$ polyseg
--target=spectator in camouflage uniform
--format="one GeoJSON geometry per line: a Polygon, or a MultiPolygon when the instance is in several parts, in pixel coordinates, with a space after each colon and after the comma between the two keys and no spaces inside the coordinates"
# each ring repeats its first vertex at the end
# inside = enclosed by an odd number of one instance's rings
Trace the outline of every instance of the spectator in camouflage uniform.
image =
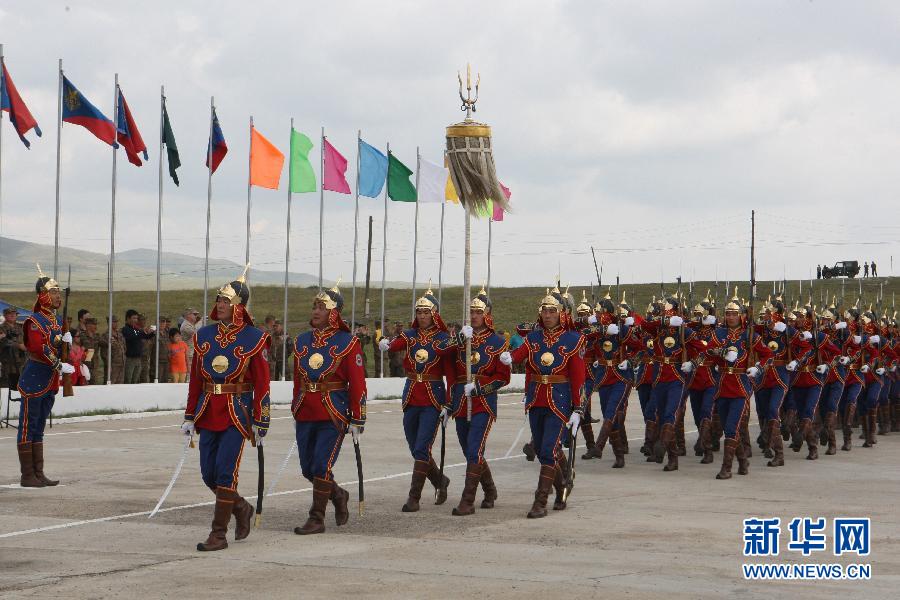
{"type": "Polygon", "coordinates": [[[270,372],[272,381],[279,381],[283,379],[284,356],[283,347],[285,339],[285,335],[283,326],[281,320],[275,320],[271,334],[272,344],[269,355],[270,372]]]}
{"type": "Polygon", "coordinates": [[[183,313],[183,320],[180,326],[180,329],[183,341],[187,344],[188,349],[186,358],[187,364],[189,368],[186,381],[190,382],[190,365],[192,365],[193,349],[193,343],[195,334],[198,327],[197,324],[200,318],[200,313],[192,308],[188,308],[183,313]]]}
{"type": "Polygon", "coordinates": [[[3,310],[3,321],[0,325],[0,367],[2,371],[2,380],[0,380],[0,387],[6,387],[15,388],[26,359],[26,349],[24,342],[23,330],[22,325],[16,322],[17,312],[15,308],[9,307],[3,310]]]}
{"type": "Polygon", "coordinates": [[[84,363],[88,368],[91,374],[89,385],[101,385],[105,383],[105,365],[102,357],[101,346],[101,337],[97,330],[97,320],[93,317],[89,316],[84,319],[84,331],[80,333],[81,344],[85,351],[85,358],[84,363]]]}
{"type": "MultiPolygon", "coordinates": [[[[157,333],[159,338],[158,373],[158,380],[157,377],[157,370],[153,370],[154,380],[160,383],[168,383],[170,380],[168,347],[170,340],[169,334],[170,322],[169,318],[164,316],[160,316],[160,327],[157,333]]],[[[156,354],[156,340],[151,340],[152,345],[151,350],[151,355],[156,354]]]]}
{"type": "MultiPolygon", "coordinates": [[[[125,343],[119,325],[118,317],[114,315],[112,322],[112,344],[111,375],[110,379],[112,384],[120,384],[124,383],[125,369],[125,343]]],[[[109,356],[108,343],[108,332],[100,334],[100,344],[104,361],[109,356]]]]}

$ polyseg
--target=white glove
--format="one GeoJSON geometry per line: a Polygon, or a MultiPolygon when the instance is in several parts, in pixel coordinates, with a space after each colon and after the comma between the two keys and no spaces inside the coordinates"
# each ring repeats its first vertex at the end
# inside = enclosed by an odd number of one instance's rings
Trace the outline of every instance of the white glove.
{"type": "Polygon", "coordinates": [[[870,346],[875,346],[880,343],[880,336],[876,335],[871,335],[868,340],[870,346]]]}
{"type": "Polygon", "coordinates": [[[801,334],[802,339],[806,340],[810,340],[813,337],[811,332],[807,331],[803,331],[801,334]]]}
{"type": "Polygon", "coordinates": [[[358,425],[350,425],[350,431],[351,435],[354,442],[358,442],[360,436],[361,436],[363,428],[358,425]]]}
{"type": "Polygon", "coordinates": [[[634,325],[634,321],[635,322],[633,317],[629,316],[624,321],[624,325],[629,327],[634,325]]]}
{"type": "Polygon", "coordinates": [[[61,340],[64,343],[71,344],[73,339],[71,334],[72,333],[67,331],[62,337],[61,340]]]}
{"type": "Polygon", "coordinates": [[[793,360],[786,365],[786,369],[791,372],[792,372],[796,370],[798,366],[798,362],[795,360],[793,360]]]}
{"type": "Polygon", "coordinates": [[[816,367],[816,372],[820,374],[824,374],[828,371],[829,367],[827,364],[821,364],[816,367]]]}
{"type": "Polygon", "coordinates": [[[676,315],[669,318],[669,326],[674,327],[678,327],[682,325],[683,325],[684,321],[683,321],[682,317],[676,315]]]}
{"type": "Polygon", "coordinates": [[[504,352],[500,354],[500,359],[501,363],[508,366],[512,364],[512,359],[511,355],[508,351],[504,351],[504,352]]]}
{"type": "Polygon", "coordinates": [[[473,328],[469,325],[463,325],[460,329],[460,333],[467,339],[471,339],[473,335],[473,328]]]}
{"type": "Polygon", "coordinates": [[[90,380],[91,375],[89,369],[86,364],[82,364],[80,368],[80,372],[83,377],[87,380],[90,380]]]}
{"type": "Polygon", "coordinates": [[[254,425],[250,428],[252,429],[252,433],[256,446],[262,445],[263,436],[260,434],[260,430],[258,426],[254,425]]]}
{"type": "Polygon", "coordinates": [[[464,394],[467,398],[468,397],[472,396],[472,394],[476,387],[476,383],[472,382],[471,382],[464,384],[464,394]]]}
{"type": "Polygon", "coordinates": [[[149,328],[150,332],[152,333],[156,331],[156,327],[155,325],[151,325],[149,328]]]}
{"type": "Polygon", "coordinates": [[[379,349],[383,352],[387,352],[389,349],[390,345],[390,341],[386,338],[382,338],[379,342],[379,349]]]}
{"type": "Polygon", "coordinates": [[[867,373],[870,369],[869,365],[867,363],[860,368],[860,371],[863,373],[867,373]]]}
{"type": "Polygon", "coordinates": [[[737,352],[733,350],[727,352],[724,356],[724,358],[727,362],[731,362],[731,363],[735,362],[738,356],[737,352]]]}
{"type": "Polygon", "coordinates": [[[609,335],[617,335],[619,332],[619,328],[617,324],[613,323],[613,324],[608,325],[606,329],[606,334],[609,335]]]}
{"type": "Polygon", "coordinates": [[[194,421],[185,420],[181,426],[181,430],[183,435],[193,435],[195,431],[194,421]]]}
{"type": "Polygon", "coordinates": [[[848,328],[847,327],[847,323],[843,321],[840,321],[835,323],[833,328],[836,330],[840,330],[848,328]]]}
{"type": "Polygon", "coordinates": [[[75,369],[73,365],[64,362],[60,364],[60,370],[62,374],[71,374],[75,373],[75,369]]]}
{"type": "Polygon", "coordinates": [[[839,359],[840,364],[845,365],[845,366],[849,364],[851,359],[847,356],[841,356],[839,359]]]}
{"type": "Polygon", "coordinates": [[[574,431],[579,427],[581,420],[581,415],[577,412],[572,412],[572,413],[567,424],[567,427],[574,431]]]}
{"type": "Polygon", "coordinates": [[[681,367],[681,371],[685,373],[689,373],[692,372],[694,367],[693,362],[689,361],[686,361],[682,363],[681,367]]]}
{"type": "Polygon", "coordinates": [[[853,343],[858,345],[860,344],[862,339],[860,335],[854,335],[853,338],[853,343]]]}
{"type": "Polygon", "coordinates": [[[716,323],[716,317],[712,315],[708,315],[704,317],[703,316],[702,323],[704,325],[712,325],[716,323]]]}
{"type": "Polygon", "coordinates": [[[747,369],[747,375],[752,378],[756,378],[759,374],[760,371],[758,367],[754,366],[747,369]]]}
{"type": "Polygon", "coordinates": [[[885,374],[885,369],[882,367],[880,367],[875,370],[875,373],[880,376],[885,374]]]}
{"type": "Polygon", "coordinates": [[[618,365],[618,369],[624,371],[628,369],[630,365],[629,364],[628,360],[624,360],[618,365]]]}
{"type": "Polygon", "coordinates": [[[773,324],[773,330],[779,333],[783,332],[787,329],[787,325],[783,322],[779,321],[773,324]]]}
{"type": "Polygon", "coordinates": [[[447,407],[443,407],[441,410],[440,414],[440,418],[443,423],[444,426],[446,426],[450,418],[450,415],[449,410],[447,407]]]}
{"type": "Polygon", "coordinates": [[[588,318],[589,319],[587,321],[589,325],[593,325],[597,323],[597,318],[595,314],[591,314],[588,318]]]}
{"type": "Polygon", "coordinates": [[[897,368],[897,365],[893,365],[891,368],[891,373],[896,372],[897,368]]]}

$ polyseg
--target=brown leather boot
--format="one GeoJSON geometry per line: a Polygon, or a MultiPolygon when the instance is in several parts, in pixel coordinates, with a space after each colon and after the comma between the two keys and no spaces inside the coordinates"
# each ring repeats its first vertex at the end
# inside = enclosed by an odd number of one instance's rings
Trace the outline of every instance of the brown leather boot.
{"type": "Polygon", "coordinates": [[[324,518],[327,504],[332,494],[333,481],[327,480],[316,477],[313,481],[313,498],[312,505],[309,511],[309,516],[305,524],[301,527],[294,527],[294,533],[300,535],[318,534],[325,531],[324,518]]]}
{"type": "Polygon", "coordinates": [[[488,462],[482,463],[481,482],[484,495],[481,505],[481,509],[489,509],[493,508],[495,502],[498,497],[498,492],[489,467],[488,462]]]}
{"type": "Polygon", "coordinates": [[[683,410],[677,415],[675,427],[675,441],[677,452],[677,456],[686,456],[686,443],[685,438],[684,415],[683,410]]]}
{"type": "Polygon", "coordinates": [[[852,424],[854,420],[856,408],[856,404],[852,404],[847,407],[845,416],[842,424],[843,442],[841,449],[843,451],[850,451],[852,447],[852,424]]]}
{"type": "Polygon", "coordinates": [[[668,458],[667,464],[662,469],[667,472],[678,470],[678,450],[677,443],[676,424],[668,423],[663,425],[660,436],[661,441],[667,450],[668,458]]]}
{"type": "Polygon", "coordinates": [[[740,435],[740,441],[744,448],[743,453],[745,458],[749,458],[753,456],[752,449],[752,445],[750,441],[751,440],[749,432],[749,418],[747,416],[741,420],[740,435]]]}
{"type": "Polygon", "coordinates": [[[429,462],[429,468],[427,476],[429,480],[435,488],[436,493],[434,505],[442,505],[447,499],[447,492],[450,480],[446,475],[441,476],[439,467],[431,457],[429,462]]]}
{"type": "Polygon", "coordinates": [[[824,424],[827,441],[827,449],[825,453],[827,455],[835,455],[837,450],[836,443],[835,429],[836,415],[834,412],[829,412],[825,415],[824,424]]]}
{"type": "Polygon", "coordinates": [[[702,464],[711,464],[714,459],[712,451],[711,429],[712,425],[709,419],[703,419],[701,422],[699,437],[698,438],[703,457],[700,462],[702,464]]]}
{"type": "Polygon", "coordinates": [[[525,456],[527,461],[532,462],[535,460],[536,454],[534,447],[533,441],[529,441],[523,446],[522,451],[525,456]]]}
{"type": "Polygon", "coordinates": [[[900,431],[900,401],[894,400],[891,404],[891,432],[896,432],[900,431]]]}
{"type": "Polygon", "coordinates": [[[43,452],[43,442],[34,442],[32,445],[32,453],[34,468],[34,476],[42,482],[46,486],[57,486],[60,481],[47,478],[43,472],[44,461],[43,452]]]}
{"type": "Polygon", "coordinates": [[[625,467],[624,448],[627,444],[624,440],[624,430],[620,428],[611,432],[610,439],[610,444],[613,450],[615,458],[612,468],[621,468],[625,467]]]}
{"type": "Polygon", "coordinates": [[[556,465],[556,472],[554,478],[553,485],[556,494],[553,506],[553,510],[565,510],[567,504],[563,498],[565,489],[565,476],[568,471],[568,462],[565,455],[560,455],[556,465]]]}
{"type": "Polygon", "coordinates": [[[735,456],[738,461],[738,475],[745,475],[749,474],[749,459],[747,455],[749,444],[739,442],[735,452],[735,456]]]}
{"type": "Polygon", "coordinates": [[[723,459],[722,465],[720,471],[716,476],[716,479],[722,480],[732,478],[732,466],[738,445],[738,441],[730,438],[726,437],[724,442],[723,459]]]}
{"type": "Polygon", "coordinates": [[[556,475],[556,467],[552,465],[541,465],[538,484],[535,494],[534,502],[532,508],[527,514],[527,518],[541,518],[547,516],[546,506],[548,497],[556,475]]]}
{"type": "Polygon", "coordinates": [[[467,468],[464,486],[459,504],[458,506],[452,509],[452,515],[459,516],[471,515],[475,513],[474,504],[478,486],[482,473],[482,465],[475,463],[468,463],[467,468]]]}
{"type": "MultiPolygon", "coordinates": [[[[860,413],[857,415],[861,431],[858,439],[862,440],[865,442],[868,438],[868,429],[869,425],[868,418],[866,413],[860,413]]],[[[864,395],[862,392],[860,395],[864,395]]]]}
{"type": "Polygon", "coordinates": [[[350,495],[348,491],[342,488],[335,482],[333,482],[332,493],[330,499],[335,511],[335,522],[338,527],[347,523],[349,519],[349,514],[348,503],[350,495]]]}
{"type": "Polygon", "coordinates": [[[429,462],[425,461],[417,460],[414,463],[410,489],[407,501],[402,508],[402,512],[417,512],[419,509],[419,502],[421,497],[421,493],[429,470],[429,462]]]}
{"type": "Polygon", "coordinates": [[[652,453],[652,448],[655,437],[656,422],[645,422],[645,436],[643,444],[640,449],[641,453],[646,456],[650,456],[652,453]]]}
{"type": "Polygon", "coordinates": [[[654,462],[661,464],[665,455],[665,446],[662,440],[661,432],[657,423],[654,423],[653,430],[654,435],[651,441],[651,453],[648,457],[647,462],[654,462]]]}
{"type": "Polygon", "coordinates": [[[780,434],[780,430],[781,426],[780,421],[776,419],[769,420],[769,439],[773,453],[772,459],[767,462],[767,467],[775,467],[784,466],[784,453],[783,440],[780,434]]]}
{"type": "MultiPolygon", "coordinates": [[[[622,441],[621,446],[623,453],[627,455],[630,451],[628,441],[627,433],[625,429],[625,414],[624,412],[619,420],[619,429],[621,432],[621,439],[622,441]]],[[[627,401],[626,403],[626,413],[627,411],[627,401]]]]}
{"type": "Polygon", "coordinates": [[[864,417],[866,426],[865,430],[866,436],[866,440],[863,446],[867,448],[872,447],[878,442],[875,439],[877,423],[877,408],[875,409],[870,409],[864,417]]]}
{"type": "Polygon", "coordinates": [[[214,511],[214,517],[212,522],[211,531],[206,541],[197,544],[197,551],[215,551],[222,550],[228,547],[226,536],[228,526],[234,507],[234,492],[228,489],[219,486],[216,490],[216,501],[214,511]]]}
{"type": "Polygon", "coordinates": [[[595,446],[592,424],[587,416],[580,426],[584,440],[585,440],[586,450],[582,457],[583,460],[589,460],[595,457],[593,453],[595,446]]]}
{"type": "Polygon", "coordinates": [[[878,407],[879,420],[878,421],[878,435],[887,435],[890,431],[890,411],[891,409],[890,404],[884,404],[878,407]]]}
{"type": "Polygon", "coordinates": [[[233,510],[232,513],[235,519],[235,541],[244,540],[249,534],[251,530],[251,520],[254,514],[254,507],[242,497],[241,498],[235,491],[234,496],[233,510]]]}
{"type": "Polygon", "coordinates": [[[795,410],[787,410],[782,421],[781,432],[783,441],[787,441],[792,439],[792,432],[796,429],[797,411],[795,410]]]}
{"type": "Polygon", "coordinates": [[[801,430],[808,447],[808,453],[807,460],[818,460],[818,442],[816,433],[811,420],[805,418],[801,423],[801,430]]]}
{"type": "Polygon", "coordinates": [[[721,439],[724,433],[721,423],[720,415],[717,412],[713,414],[711,429],[711,439],[712,451],[715,452],[720,451],[721,447],[721,439]]]}
{"type": "Polygon", "coordinates": [[[613,423],[612,419],[605,419],[601,426],[595,443],[593,449],[593,456],[597,458],[602,458],[602,453],[607,443],[612,429],[613,423]]]}
{"type": "Polygon", "coordinates": [[[20,463],[21,476],[20,483],[21,487],[46,487],[42,480],[36,477],[35,472],[33,458],[33,444],[29,442],[18,444],[18,455],[20,463]]]}

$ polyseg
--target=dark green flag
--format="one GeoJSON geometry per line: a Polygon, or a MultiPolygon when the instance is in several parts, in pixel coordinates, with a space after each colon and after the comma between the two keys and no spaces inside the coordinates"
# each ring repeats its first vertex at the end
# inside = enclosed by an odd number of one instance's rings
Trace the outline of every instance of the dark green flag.
{"type": "Polygon", "coordinates": [[[388,158],[387,188],[389,197],[394,201],[411,202],[417,202],[417,193],[415,188],[409,178],[413,173],[409,168],[389,153],[388,158]]]}
{"type": "Polygon", "coordinates": [[[164,122],[163,133],[163,140],[166,147],[168,160],[168,168],[170,176],[176,185],[180,185],[176,170],[181,164],[177,146],[171,126],[166,106],[164,104],[163,109],[164,122]]]}

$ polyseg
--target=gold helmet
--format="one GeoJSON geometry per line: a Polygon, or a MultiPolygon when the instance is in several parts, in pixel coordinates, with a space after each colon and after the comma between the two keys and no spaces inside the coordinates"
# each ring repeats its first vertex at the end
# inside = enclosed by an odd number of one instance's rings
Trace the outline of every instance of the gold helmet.
{"type": "Polygon", "coordinates": [[[595,312],[600,313],[607,313],[612,314],[616,311],[610,294],[611,290],[609,288],[604,297],[599,300],[596,304],[594,308],[595,312]]]}
{"type": "Polygon", "coordinates": [[[539,310],[548,309],[552,309],[561,312],[565,309],[558,288],[556,288],[552,291],[547,287],[546,295],[541,301],[539,308],[539,310]]]}
{"type": "Polygon", "coordinates": [[[621,300],[617,307],[616,311],[618,316],[627,318],[631,314],[632,310],[630,306],[626,301],[626,293],[627,292],[623,291],[621,300]]]}
{"type": "Polygon", "coordinates": [[[322,302],[327,310],[331,310],[335,309],[339,312],[341,312],[344,305],[344,300],[342,294],[339,289],[341,278],[339,277],[334,286],[329,289],[320,291],[314,298],[314,302],[322,302]]]}
{"type": "Polygon", "coordinates": [[[44,292],[48,292],[54,289],[59,291],[60,286],[56,280],[51,277],[46,276],[43,272],[39,264],[36,264],[38,275],[38,279],[35,284],[35,292],[39,294],[44,292]]]}
{"type": "Polygon", "coordinates": [[[725,309],[726,314],[730,312],[732,313],[737,312],[742,314],[744,311],[744,307],[740,300],[738,296],[738,288],[739,287],[735,286],[733,295],[730,301],[726,304],[725,309]]]}
{"type": "Polygon", "coordinates": [[[249,262],[245,267],[241,275],[235,280],[226,284],[218,289],[216,297],[222,297],[228,300],[231,306],[243,305],[245,306],[249,303],[250,295],[250,290],[246,283],[246,277],[249,267],[249,262]]]}
{"type": "Polygon", "coordinates": [[[426,309],[436,314],[439,310],[439,303],[431,288],[431,282],[429,279],[429,284],[427,290],[424,295],[417,299],[415,306],[415,310],[426,309]]]}
{"type": "Polygon", "coordinates": [[[492,303],[488,296],[485,288],[485,284],[483,284],[479,292],[471,301],[469,306],[470,310],[478,310],[482,311],[486,314],[491,312],[492,308],[492,303]]]}
{"type": "Polygon", "coordinates": [[[692,309],[693,315],[701,318],[715,314],[715,307],[710,295],[710,290],[707,290],[705,298],[696,304],[692,309]]]}
{"type": "Polygon", "coordinates": [[[586,317],[590,315],[593,310],[586,296],[586,292],[583,290],[582,298],[580,303],[576,308],[576,312],[577,316],[582,317],[586,317]]]}

